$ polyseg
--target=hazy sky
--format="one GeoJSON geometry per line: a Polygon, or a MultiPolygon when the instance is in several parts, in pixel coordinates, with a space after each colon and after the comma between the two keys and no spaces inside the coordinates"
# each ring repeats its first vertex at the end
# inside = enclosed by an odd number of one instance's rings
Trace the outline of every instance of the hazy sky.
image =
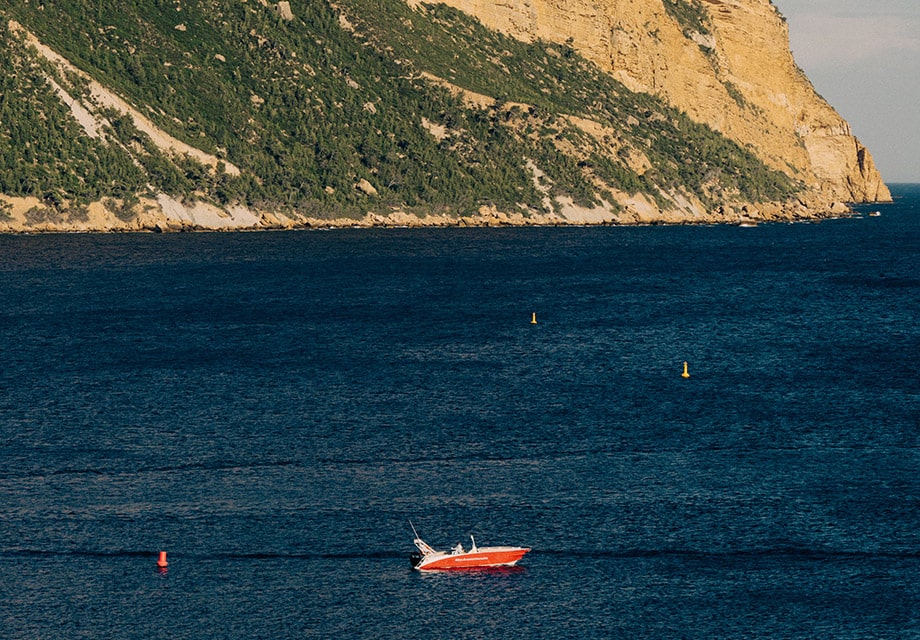
{"type": "Polygon", "coordinates": [[[855,134],[870,150],[886,182],[920,182],[920,0],[772,0],[774,4],[787,19],[790,31],[791,47],[797,63],[806,73],[819,93],[849,122],[855,134]]]}

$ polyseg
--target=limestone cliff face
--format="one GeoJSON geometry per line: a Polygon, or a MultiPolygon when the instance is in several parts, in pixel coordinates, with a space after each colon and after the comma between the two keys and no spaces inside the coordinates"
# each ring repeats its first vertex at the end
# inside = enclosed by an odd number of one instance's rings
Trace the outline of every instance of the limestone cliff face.
{"type": "Polygon", "coordinates": [[[632,90],[657,94],[701,123],[705,123],[752,150],[767,164],[804,183],[814,195],[825,201],[887,201],[891,197],[867,149],[853,136],[849,124],[819,95],[796,64],[790,51],[787,24],[769,0],[558,0],[440,0],[479,18],[485,25],[523,40],[541,39],[569,43],[632,90]],[[695,24],[678,20],[665,4],[679,5],[701,19],[695,24]]]}

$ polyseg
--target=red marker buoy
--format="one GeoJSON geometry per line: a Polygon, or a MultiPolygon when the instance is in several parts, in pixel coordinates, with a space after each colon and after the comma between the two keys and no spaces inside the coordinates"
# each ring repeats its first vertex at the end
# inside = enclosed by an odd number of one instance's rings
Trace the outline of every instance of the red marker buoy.
{"type": "Polygon", "coordinates": [[[159,557],[157,561],[157,566],[160,568],[165,568],[168,566],[167,557],[167,551],[159,551],[159,557]]]}

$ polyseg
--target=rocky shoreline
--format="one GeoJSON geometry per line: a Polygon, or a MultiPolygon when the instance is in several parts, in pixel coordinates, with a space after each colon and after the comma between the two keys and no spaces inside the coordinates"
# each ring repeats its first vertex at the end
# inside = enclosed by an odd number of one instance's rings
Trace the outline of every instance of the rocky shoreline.
{"type": "Polygon", "coordinates": [[[848,204],[840,202],[827,203],[816,197],[804,197],[781,203],[725,205],[714,211],[702,211],[699,207],[674,211],[661,211],[642,198],[616,210],[602,206],[588,210],[568,203],[552,213],[503,212],[491,207],[481,207],[476,215],[458,216],[440,214],[418,215],[395,208],[387,214],[369,212],[360,218],[320,218],[253,210],[243,206],[220,208],[202,201],[183,203],[162,194],[155,199],[143,199],[128,212],[120,211],[110,202],[95,202],[79,209],[59,211],[45,207],[37,198],[13,198],[0,196],[0,233],[62,233],[251,231],[301,229],[373,228],[520,227],[547,226],[614,226],[712,224],[740,225],[773,222],[813,221],[843,216],[853,212],[848,204]]]}

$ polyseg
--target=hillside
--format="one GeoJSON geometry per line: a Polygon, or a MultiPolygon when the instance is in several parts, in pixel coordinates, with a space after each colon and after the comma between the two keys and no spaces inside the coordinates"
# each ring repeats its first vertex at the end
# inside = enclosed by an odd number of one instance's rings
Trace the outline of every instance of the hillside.
{"type": "Polygon", "coordinates": [[[891,199],[867,151],[853,136],[849,126],[819,94],[795,63],[790,51],[787,24],[769,0],[522,0],[496,3],[479,0],[444,0],[480,18],[484,24],[523,40],[543,39],[568,43],[632,90],[652,93],[754,152],[768,165],[803,181],[808,188],[849,201],[891,199]]]}
{"type": "Polygon", "coordinates": [[[794,66],[785,38],[780,48],[789,69],[777,71],[767,87],[753,81],[763,48],[731,49],[730,23],[748,5],[765,5],[784,31],[781,20],[767,0],[726,2],[683,0],[602,1],[410,4],[397,0],[304,1],[269,3],[262,0],[142,0],[117,6],[86,0],[12,0],[0,12],[0,53],[12,69],[0,81],[0,230],[81,230],[290,227],[353,224],[525,224],[737,221],[741,218],[810,218],[844,210],[843,202],[889,198],[868,154],[794,66]],[[614,16],[624,35],[597,44],[582,27],[600,24],[611,35],[614,16]],[[679,74],[674,69],[693,69],[687,51],[703,57],[705,69],[679,74]],[[625,29],[657,5],[643,27],[625,29]],[[657,58],[656,69],[644,70],[639,60],[657,58]],[[645,51],[629,58],[616,47],[645,51]],[[796,109],[767,108],[783,101],[796,109]]]}

